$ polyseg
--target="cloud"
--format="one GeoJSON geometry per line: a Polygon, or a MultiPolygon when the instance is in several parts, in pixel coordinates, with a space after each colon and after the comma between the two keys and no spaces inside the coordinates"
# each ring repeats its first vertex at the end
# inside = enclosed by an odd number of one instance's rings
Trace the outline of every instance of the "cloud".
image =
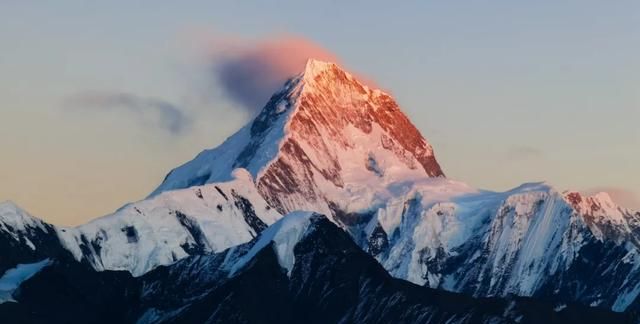
{"type": "Polygon", "coordinates": [[[506,152],[507,158],[514,160],[522,160],[535,159],[540,158],[544,156],[544,154],[541,150],[534,147],[529,146],[525,145],[520,145],[518,146],[513,146],[509,148],[506,152]]]}
{"type": "Polygon", "coordinates": [[[300,73],[304,68],[306,61],[310,58],[333,62],[339,62],[337,56],[319,45],[305,38],[293,36],[280,36],[257,41],[240,40],[228,38],[219,38],[211,43],[210,54],[214,75],[225,94],[238,104],[248,113],[252,115],[261,110],[272,94],[280,88],[286,80],[300,73]]]}
{"type": "Polygon", "coordinates": [[[600,192],[604,192],[608,193],[612,200],[617,204],[624,207],[640,211],[640,198],[637,193],[630,190],[624,188],[608,186],[602,187],[596,187],[584,190],[583,189],[583,193],[587,195],[592,195],[600,192]]]}
{"type": "Polygon", "coordinates": [[[108,92],[82,92],[66,98],[65,103],[70,107],[89,110],[98,110],[113,111],[117,110],[132,114],[138,121],[144,125],[152,127],[158,127],[166,131],[170,134],[176,136],[184,134],[191,129],[193,122],[192,118],[176,105],[160,99],[141,97],[130,93],[108,92]]]}
{"type": "Polygon", "coordinates": [[[214,72],[216,77],[226,94],[232,99],[238,103],[251,114],[259,111],[273,93],[279,89],[287,79],[301,72],[309,58],[337,62],[337,57],[317,44],[300,37],[278,37],[254,42],[230,42],[220,43],[219,51],[214,57],[214,72]]]}

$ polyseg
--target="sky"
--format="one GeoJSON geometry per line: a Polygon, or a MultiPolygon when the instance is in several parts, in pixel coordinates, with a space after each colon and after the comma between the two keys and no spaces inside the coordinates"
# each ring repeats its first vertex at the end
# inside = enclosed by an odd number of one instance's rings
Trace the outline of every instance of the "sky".
{"type": "Polygon", "coordinates": [[[610,191],[619,203],[640,208],[640,22],[640,2],[633,0],[605,1],[586,0],[538,1],[315,1],[26,1],[2,0],[0,10],[0,200],[12,200],[35,215],[55,224],[75,225],[109,213],[128,202],[145,198],[172,168],[187,161],[206,148],[214,147],[250,120],[254,98],[241,97],[254,86],[237,80],[238,56],[268,52],[272,60],[315,54],[338,61],[344,68],[371,81],[392,94],[433,147],[446,175],[484,189],[505,190],[524,182],[546,181],[561,190],[610,191]]]}

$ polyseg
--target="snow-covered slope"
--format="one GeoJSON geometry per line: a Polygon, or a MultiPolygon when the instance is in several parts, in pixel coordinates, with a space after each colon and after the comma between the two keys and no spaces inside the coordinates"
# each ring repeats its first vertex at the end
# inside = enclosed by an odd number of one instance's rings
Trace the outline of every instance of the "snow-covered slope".
{"type": "Polygon", "coordinates": [[[260,237],[246,254],[236,261],[231,268],[231,276],[248,264],[262,249],[273,244],[280,266],[286,270],[289,275],[291,272],[295,261],[294,254],[294,247],[300,240],[306,231],[311,221],[311,218],[316,214],[312,212],[306,212],[299,211],[290,213],[271,226],[261,233],[260,237]]]}
{"type": "Polygon", "coordinates": [[[482,296],[506,296],[511,294],[579,301],[584,303],[623,310],[640,294],[640,261],[638,257],[637,226],[639,214],[616,206],[602,194],[584,199],[594,206],[608,206],[609,210],[600,213],[605,207],[591,207],[587,210],[574,205],[575,193],[560,193],[544,183],[526,184],[505,193],[468,190],[460,186],[458,190],[443,190],[455,188],[453,184],[433,181],[414,185],[406,194],[398,195],[376,210],[370,212],[371,218],[350,231],[360,239],[359,244],[375,256],[392,275],[423,285],[482,296]]]}
{"type": "Polygon", "coordinates": [[[86,261],[98,270],[126,270],[136,275],[143,274],[159,265],[169,264],[188,255],[220,251],[239,244],[247,242],[278,219],[280,215],[264,201],[258,193],[249,174],[244,169],[238,169],[233,172],[233,180],[164,193],[149,199],[127,205],[111,215],[106,216],[74,228],[60,228],[60,235],[66,247],[72,252],[76,259],[86,261]]]}

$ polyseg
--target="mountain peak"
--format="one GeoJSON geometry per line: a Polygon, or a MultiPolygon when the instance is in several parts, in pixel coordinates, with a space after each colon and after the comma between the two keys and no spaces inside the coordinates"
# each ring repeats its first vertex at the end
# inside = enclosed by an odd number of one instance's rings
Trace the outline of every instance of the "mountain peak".
{"type": "Polygon", "coordinates": [[[4,201],[0,201],[0,210],[8,210],[6,209],[15,210],[22,210],[16,203],[10,200],[6,200],[4,201]]]}
{"type": "Polygon", "coordinates": [[[31,216],[27,211],[11,200],[8,200],[0,202],[0,222],[9,218],[14,218],[18,217],[23,218],[31,218],[35,219],[35,217],[31,216]]]}
{"type": "Polygon", "coordinates": [[[255,119],[217,148],[203,152],[190,162],[172,171],[153,195],[163,191],[229,180],[233,169],[242,168],[248,170],[263,197],[282,214],[295,210],[314,210],[330,216],[337,209],[344,210],[351,209],[348,195],[356,190],[383,191],[386,185],[432,177],[444,177],[431,146],[403,112],[391,96],[365,86],[354,77],[333,63],[310,59],[306,64],[303,73],[288,81],[281,90],[275,93],[255,119]]]}
{"type": "Polygon", "coordinates": [[[329,70],[333,68],[337,68],[337,65],[335,63],[323,61],[311,58],[307,60],[303,73],[306,76],[314,76],[324,71],[325,71],[329,70]]]}
{"type": "Polygon", "coordinates": [[[616,209],[619,207],[617,205],[611,197],[610,194],[604,191],[597,192],[590,194],[581,193],[577,191],[568,191],[564,193],[564,194],[572,205],[577,206],[584,204],[595,210],[602,208],[611,209],[616,209]]]}
{"type": "Polygon", "coordinates": [[[31,215],[25,210],[12,201],[9,200],[0,202],[0,231],[10,228],[17,231],[23,231],[29,227],[35,227],[44,228],[45,225],[43,221],[31,215]]]}
{"type": "Polygon", "coordinates": [[[309,59],[306,64],[300,78],[303,85],[302,92],[331,92],[345,88],[349,91],[355,91],[357,93],[366,93],[370,91],[361,81],[335,63],[322,61],[314,59],[309,59]]]}
{"type": "Polygon", "coordinates": [[[598,201],[603,204],[605,204],[609,207],[612,207],[616,205],[616,204],[611,197],[611,196],[608,192],[604,191],[600,191],[595,193],[591,195],[591,198],[598,201]]]}

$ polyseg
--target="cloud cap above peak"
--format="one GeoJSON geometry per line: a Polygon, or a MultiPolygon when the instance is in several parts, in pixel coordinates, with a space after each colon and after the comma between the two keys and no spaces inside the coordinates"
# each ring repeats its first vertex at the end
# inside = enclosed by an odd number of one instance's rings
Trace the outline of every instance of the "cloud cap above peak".
{"type": "Polygon", "coordinates": [[[259,111],[273,93],[289,78],[303,71],[307,62],[311,58],[330,61],[337,61],[337,57],[317,44],[303,38],[287,36],[268,39],[253,43],[243,42],[227,45],[214,59],[214,70],[216,78],[227,95],[233,100],[238,103],[251,114],[259,111]]]}
{"type": "Polygon", "coordinates": [[[256,114],[268,100],[271,95],[275,92],[290,78],[303,72],[310,60],[329,62],[339,62],[338,57],[318,44],[301,37],[284,35],[256,41],[238,40],[226,40],[214,42],[211,55],[213,70],[215,78],[226,95],[250,115],[256,114]]]}

